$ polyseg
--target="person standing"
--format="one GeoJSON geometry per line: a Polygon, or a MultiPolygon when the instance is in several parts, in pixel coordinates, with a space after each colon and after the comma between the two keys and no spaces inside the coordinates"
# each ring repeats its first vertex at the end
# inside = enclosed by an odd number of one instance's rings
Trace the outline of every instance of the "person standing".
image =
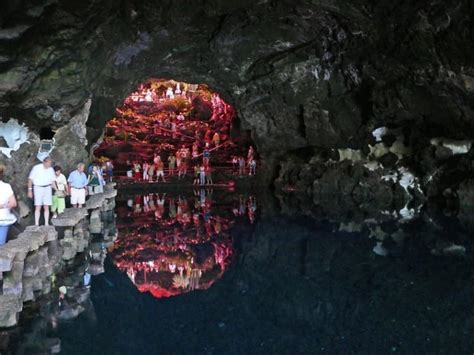
{"type": "Polygon", "coordinates": [[[219,146],[220,142],[220,136],[218,132],[216,131],[213,136],[212,140],[214,144],[215,147],[219,146]]]}
{"type": "Polygon", "coordinates": [[[126,162],[126,174],[127,178],[133,178],[133,167],[132,163],[128,160],[126,162]]]}
{"type": "Polygon", "coordinates": [[[88,182],[88,194],[91,195],[98,193],[103,193],[103,187],[105,184],[100,167],[98,165],[94,165],[92,171],[89,175],[88,182]]]}
{"type": "Polygon", "coordinates": [[[239,174],[240,176],[245,174],[245,160],[242,156],[238,158],[239,166],[239,174]]]}
{"type": "Polygon", "coordinates": [[[68,189],[66,177],[61,173],[61,166],[54,166],[55,175],[56,177],[55,181],[53,185],[54,190],[54,194],[52,198],[52,202],[51,211],[53,214],[52,218],[57,218],[57,215],[63,213],[65,209],[66,204],[65,203],[65,198],[68,194],[68,189]]]}
{"type": "Polygon", "coordinates": [[[141,178],[142,177],[141,172],[141,167],[140,163],[136,162],[134,164],[134,179],[137,181],[139,181],[141,178]]]}
{"type": "Polygon", "coordinates": [[[206,166],[205,164],[205,176],[206,184],[211,185],[213,184],[212,174],[212,170],[210,165],[209,162],[206,166]]]}
{"type": "Polygon", "coordinates": [[[235,175],[237,174],[238,161],[238,157],[237,156],[233,156],[232,159],[232,174],[235,175]]]}
{"type": "Polygon", "coordinates": [[[209,164],[210,156],[210,151],[208,147],[208,144],[206,144],[206,146],[204,150],[203,151],[203,164],[205,165],[209,164]]]}
{"type": "Polygon", "coordinates": [[[50,157],[46,157],[43,162],[34,166],[31,171],[28,178],[28,198],[34,198],[35,212],[35,225],[39,227],[39,223],[41,214],[41,207],[43,207],[45,225],[49,225],[49,217],[50,207],[52,204],[52,185],[56,178],[56,176],[52,167],[52,161],[50,157]]]}
{"type": "Polygon", "coordinates": [[[143,181],[149,181],[149,166],[148,162],[145,161],[142,166],[142,173],[143,181]]]}
{"type": "Polygon", "coordinates": [[[7,240],[8,231],[10,226],[16,222],[16,218],[10,210],[18,205],[13,191],[10,184],[3,182],[4,173],[6,169],[4,165],[0,165],[0,246],[5,244],[7,240]]]}
{"type": "Polygon", "coordinates": [[[205,185],[205,179],[206,175],[205,172],[205,168],[204,164],[202,164],[199,169],[200,173],[200,177],[199,184],[201,185],[205,185]]]}
{"type": "Polygon", "coordinates": [[[253,146],[250,146],[247,154],[247,161],[250,162],[254,157],[254,150],[253,146]]]}
{"type": "Polygon", "coordinates": [[[155,173],[155,169],[156,167],[155,163],[151,163],[150,165],[149,163],[148,174],[148,180],[149,182],[153,182],[154,177],[155,173]]]}
{"type": "Polygon", "coordinates": [[[85,200],[88,182],[88,178],[84,172],[85,165],[82,163],[77,164],[77,169],[70,173],[68,178],[69,188],[71,195],[71,204],[74,206],[72,207],[81,208],[84,203],[85,205],[85,200]]]}
{"type": "Polygon", "coordinates": [[[112,182],[113,178],[113,172],[114,166],[112,162],[113,161],[108,160],[105,164],[107,176],[108,181],[111,182],[112,182]]]}
{"type": "Polygon", "coordinates": [[[164,171],[164,164],[160,157],[156,164],[156,171],[157,169],[156,176],[156,182],[160,182],[159,181],[160,175],[161,177],[163,182],[165,182],[164,171]]]}
{"type": "Polygon", "coordinates": [[[249,163],[249,176],[257,174],[256,173],[256,160],[253,158],[252,158],[249,163]]]}
{"type": "Polygon", "coordinates": [[[199,184],[200,178],[200,168],[199,164],[196,164],[194,167],[194,178],[193,185],[195,185],[199,184]]]}
{"type": "Polygon", "coordinates": [[[174,176],[174,172],[176,165],[176,158],[174,154],[170,154],[168,158],[168,163],[169,173],[168,171],[169,176],[174,176]]]}

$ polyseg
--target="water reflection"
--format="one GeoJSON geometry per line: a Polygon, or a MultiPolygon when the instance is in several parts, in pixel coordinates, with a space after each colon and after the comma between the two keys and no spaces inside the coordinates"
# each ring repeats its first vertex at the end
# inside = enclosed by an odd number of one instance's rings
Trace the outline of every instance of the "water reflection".
{"type": "Polygon", "coordinates": [[[228,232],[237,219],[245,218],[252,224],[255,220],[257,205],[255,197],[241,195],[228,197],[223,191],[215,192],[211,189],[201,189],[188,196],[175,195],[168,193],[152,193],[128,198],[126,204],[117,208],[119,236],[111,253],[112,260],[117,267],[126,274],[141,292],[150,292],[155,298],[168,297],[199,289],[207,289],[222,276],[231,262],[234,251],[232,238],[228,232]]]}

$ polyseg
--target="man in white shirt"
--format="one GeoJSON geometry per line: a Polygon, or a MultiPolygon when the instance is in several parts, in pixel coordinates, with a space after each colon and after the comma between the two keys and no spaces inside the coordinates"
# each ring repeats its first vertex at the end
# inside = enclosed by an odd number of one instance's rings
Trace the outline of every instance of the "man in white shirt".
{"type": "Polygon", "coordinates": [[[56,177],[52,165],[52,161],[50,157],[46,157],[43,162],[34,166],[31,171],[28,178],[28,198],[34,198],[35,212],[35,225],[39,226],[39,222],[41,213],[41,208],[43,206],[45,225],[49,225],[49,209],[52,204],[52,185],[56,177]]]}

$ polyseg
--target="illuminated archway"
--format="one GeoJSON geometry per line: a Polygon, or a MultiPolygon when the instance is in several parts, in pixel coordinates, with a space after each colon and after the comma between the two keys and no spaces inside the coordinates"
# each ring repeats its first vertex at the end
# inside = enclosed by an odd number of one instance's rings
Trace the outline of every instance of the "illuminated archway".
{"type": "MultiPolygon", "coordinates": [[[[199,168],[216,172],[222,183],[222,176],[229,178],[233,175],[245,175],[254,174],[256,162],[256,155],[249,136],[238,132],[232,124],[236,115],[234,108],[204,84],[192,84],[170,80],[150,79],[141,85],[125,99],[122,105],[116,109],[116,116],[107,123],[103,141],[94,152],[98,160],[112,160],[119,177],[119,181],[132,182],[150,182],[165,181],[167,177],[190,178],[199,174],[199,168]],[[163,177],[158,173],[163,169],[163,177]]],[[[214,184],[214,180],[206,178],[205,184],[214,184]]],[[[194,184],[202,184],[202,181],[193,180],[194,184]]]]}

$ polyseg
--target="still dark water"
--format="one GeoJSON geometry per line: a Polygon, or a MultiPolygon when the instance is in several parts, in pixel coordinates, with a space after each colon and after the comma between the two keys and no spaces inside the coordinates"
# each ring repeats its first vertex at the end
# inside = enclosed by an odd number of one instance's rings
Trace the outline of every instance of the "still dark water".
{"type": "Polygon", "coordinates": [[[474,218],[468,213],[460,211],[452,218],[441,212],[422,210],[413,216],[385,211],[374,217],[287,207],[283,202],[247,193],[238,194],[225,191],[197,190],[179,194],[121,195],[116,209],[118,237],[113,246],[108,248],[104,272],[91,278],[87,299],[81,300],[82,312],[68,320],[48,319],[37,338],[59,339],[62,354],[388,354],[470,354],[474,352],[474,271],[472,233],[474,218]]]}

